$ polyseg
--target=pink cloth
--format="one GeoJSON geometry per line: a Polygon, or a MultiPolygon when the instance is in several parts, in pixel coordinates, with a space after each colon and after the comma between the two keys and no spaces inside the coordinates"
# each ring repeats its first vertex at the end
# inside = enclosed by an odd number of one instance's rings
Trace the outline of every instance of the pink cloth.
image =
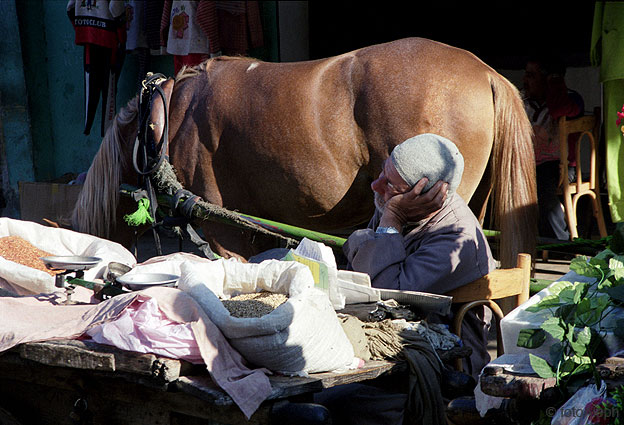
{"type": "Polygon", "coordinates": [[[204,363],[190,323],[180,323],[170,320],[159,308],[155,298],[144,299],[139,296],[119,317],[112,321],[97,325],[86,332],[96,343],[112,345],[118,348],[141,353],[150,353],[183,360],[197,364],[204,363]]]}
{"type": "Polygon", "coordinates": [[[22,343],[56,339],[76,338],[97,325],[115,320],[136,300],[156,299],[159,308],[170,321],[181,323],[188,323],[193,331],[200,353],[214,382],[230,395],[248,419],[272,391],[265,369],[250,369],[245,365],[242,356],[233,349],[217,327],[212,323],[194,300],[183,292],[173,288],[155,287],[143,291],[120,295],[95,305],[84,304],[74,305],[62,305],[63,297],[56,294],[40,295],[25,297],[0,297],[0,352],[22,343]]]}

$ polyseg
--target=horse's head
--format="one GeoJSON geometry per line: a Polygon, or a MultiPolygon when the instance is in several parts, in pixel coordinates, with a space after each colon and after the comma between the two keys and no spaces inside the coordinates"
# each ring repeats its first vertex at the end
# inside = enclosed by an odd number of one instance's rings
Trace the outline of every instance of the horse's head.
{"type": "Polygon", "coordinates": [[[127,237],[114,237],[115,232],[122,210],[132,211],[130,203],[120,202],[119,189],[122,182],[132,183],[132,177],[136,181],[136,175],[132,169],[132,146],[137,132],[138,96],[131,100],[118,114],[103,138],[100,148],[91,165],[72,215],[72,228],[77,231],[116,241],[128,246],[131,241],[132,232],[125,232],[127,237]]]}
{"type": "Polygon", "coordinates": [[[155,141],[157,150],[164,146],[162,154],[166,154],[166,145],[162,136],[167,132],[167,114],[174,83],[172,79],[162,82],[155,75],[152,79],[160,96],[155,95],[148,99],[144,99],[145,104],[140,106],[141,94],[135,97],[117,114],[113,123],[104,136],[100,148],[91,165],[72,216],[72,225],[75,230],[115,241],[130,247],[134,238],[135,230],[141,233],[147,229],[148,225],[130,229],[122,217],[137,210],[137,204],[131,197],[120,197],[120,187],[123,182],[135,186],[140,182],[137,170],[140,166],[133,155],[139,127],[141,110],[147,111],[145,132],[148,142],[155,141]]]}

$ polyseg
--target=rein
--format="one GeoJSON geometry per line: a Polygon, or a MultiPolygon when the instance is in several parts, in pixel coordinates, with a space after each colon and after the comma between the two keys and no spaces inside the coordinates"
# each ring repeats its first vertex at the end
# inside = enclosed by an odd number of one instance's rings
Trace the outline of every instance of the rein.
{"type": "Polygon", "coordinates": [[[162,249],[159,236],[156,228],[157,224],[155,220],[157,207],[157,198],[151,180],[151,176],[162,164],[168,154],[168,113],[166,96],[160,85],[167,78],[162,74],[148,73],[146,77],[142,82],[142,86],[139,98],[139,126],[133,149],[132,162],[135,170],[139,176],[139,184],[144,190],[148,200],[149,215],[147,219],[151,224],[158,255],[162,255],[162,249]],[[164,120],[163,131],[160,141],[160,151],[156,154],[156,144],[154,140],[148,140],[148,127],[152,124],[149,120],[152,100],[156,93],[162,98],[164,111],[164,120]]]}
{"type": "MultiPolygon", "coordinates": [[[[168,112],[166,95],[160,85],[167,80],[164,75],[148,73],[142,84],[138,105],[139,123],[138,130],[133,149],[132,161],[134,169],[139,176],[139,189],[133,191],[131,195],[135,201],[139,203],[139,211],[125,218],[129,225],[140,225],[150,221],[158,255],[162,255],[162,248],[157,228],[159,226],[174,227],[178,229],[180,234],[189,238],[204,254],[208,259],[214,259],[218,256],[212,251],[208,243],[197,234],[190,223],[191,213],[194,205],[200,198],[191,194],[180,187],[174,197],[173,204],[169,206],[172,211],[180,211],[183,215],[174,217],[165,216],[162,221],[156,222],[158,203],[158,194],[154,188],[153,179],[158,187],[163,185],[162,175],[165,163],[170,169],[168,154],[168,112]],[[164,115],[163,133],[159,142],[160,149],[157,153],[157,143],[149,137],[151,107],[153,98],[157,93],[163,101],[164,115]],[[188,198],[180,205],[182,197],[188,198]]],[[[175,180],[175,174],[171,171],[173,175],[175,180]]]]}

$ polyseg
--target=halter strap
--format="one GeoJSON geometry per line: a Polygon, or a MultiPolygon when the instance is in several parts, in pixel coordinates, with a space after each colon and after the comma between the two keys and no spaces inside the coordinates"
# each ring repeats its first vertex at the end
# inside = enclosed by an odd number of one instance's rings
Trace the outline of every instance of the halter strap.
{"type": "Polygon", "coordinates": [[[163,74],[156,74],[148,73],[146,77],[143,81],[139,99],[139,108],[140,122],[133,150],[133,165],[135,170],[138,174],[143,176],[153,174],[160,166],[165,158],[168,147],[168,113],[166,96],[160,85],[166,79],[163,74]],[[161,146],[157,158],[149,155],[155,153],[156,147],[153,141],[150,147],[147,138],[147,129],[150,124],[148,118],[151,112],[150,105],[155,92],[162,98],[164,111],[164,118],[163,133],[159,142],[161,146]],[[138,158],[139,153],[141,153],[143,162],[142,167],[139,167],[138,158]]]}

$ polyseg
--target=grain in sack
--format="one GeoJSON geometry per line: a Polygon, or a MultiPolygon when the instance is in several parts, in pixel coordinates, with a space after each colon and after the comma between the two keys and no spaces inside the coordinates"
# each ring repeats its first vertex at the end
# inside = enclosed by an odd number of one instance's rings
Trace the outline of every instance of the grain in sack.
{"type": "Polygon", "coordinates": [[[292,261],[268,260],[258,264],[242,263],[233,259],[228,260],[220,259],[208,263],[186,262],[181,264],[181,277],[177,287],[190,294],[200,305],[212,321],[216,324],[232,345],[252,364],[285,374],[301,374],[323,372],[347,368],[353,362],[354,356],[353,348],[342,328],[327,293],[315,288],[312,275],[308,266],[292,261]],[[262,291],[288,296],[286,300],[271,311],[258,317],[234,317],[222,302],[240,295],[262,293],[262,291]]]}

